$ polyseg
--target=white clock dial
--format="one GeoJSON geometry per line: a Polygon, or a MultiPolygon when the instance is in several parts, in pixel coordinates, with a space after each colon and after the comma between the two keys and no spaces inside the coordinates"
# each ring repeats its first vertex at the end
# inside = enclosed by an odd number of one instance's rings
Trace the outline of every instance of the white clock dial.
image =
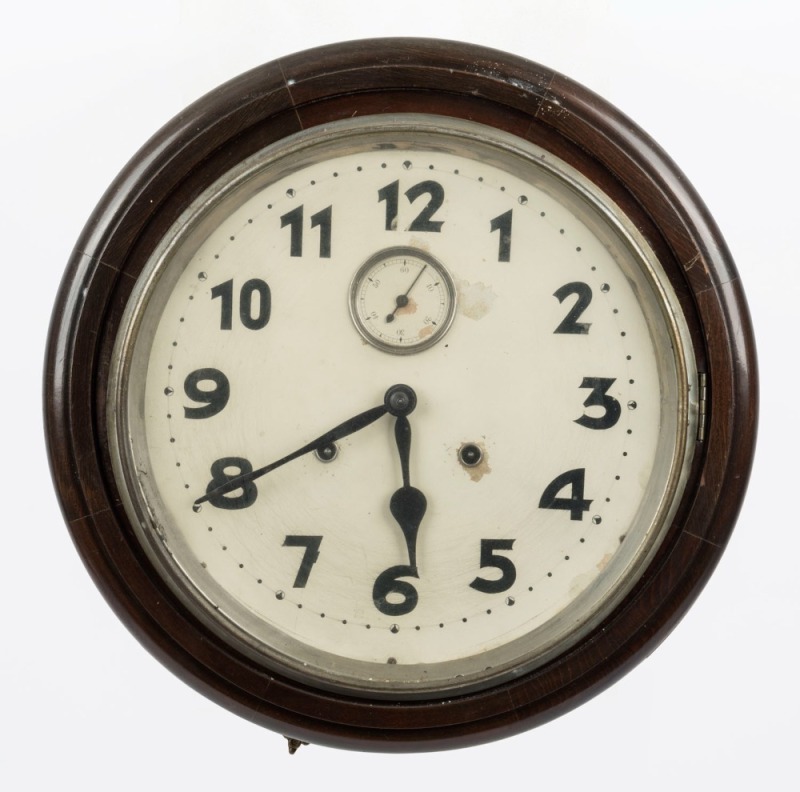
{"type": "Polygon", "coordinates": [[[696,425],[694,369],[669,286],[644,240],[612,215],[605,197],[552,156],[475,124],[400,116],[330,125],[324,133],[306,133],[255,156],[192,205],[153,258],[119,343],[110,414],[117,445],[116,472],[133,494],[126,505],[150,554],[175,589],[200,617],[256,658],[289,674],[310,674],[322,685],[357,692],[426,695],[426,691],[476,688],[538,664],[585,636],[620,601],[662,539],[688,464],[696,425]]]}

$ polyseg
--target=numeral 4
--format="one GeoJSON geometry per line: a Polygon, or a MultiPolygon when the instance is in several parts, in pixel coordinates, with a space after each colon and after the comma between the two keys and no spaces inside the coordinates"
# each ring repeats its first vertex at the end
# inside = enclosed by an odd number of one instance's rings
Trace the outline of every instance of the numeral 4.
{"type": "Polygon", "coordinates": [[[540,499],[539,508],[564,510],[570,512],[570,520],[582,520],[583,512],[589,510],[592,500],[584,498],[585,467],[567,471],[558,476],[547,486],[540,499]],[[570,488],[569,497],[559,497],[559,493],[566,488],[570,488]]]}

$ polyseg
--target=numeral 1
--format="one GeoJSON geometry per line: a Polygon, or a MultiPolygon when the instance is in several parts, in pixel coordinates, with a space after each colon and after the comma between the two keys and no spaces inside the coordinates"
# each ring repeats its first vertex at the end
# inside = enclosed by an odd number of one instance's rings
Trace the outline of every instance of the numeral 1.
{"type": "Polygon", "coordinates": [[[512,210],[508,211],[494,218],[490,222],[490,232],[499,231],[498,262],[509,262],[511,250],[512,210]]]}

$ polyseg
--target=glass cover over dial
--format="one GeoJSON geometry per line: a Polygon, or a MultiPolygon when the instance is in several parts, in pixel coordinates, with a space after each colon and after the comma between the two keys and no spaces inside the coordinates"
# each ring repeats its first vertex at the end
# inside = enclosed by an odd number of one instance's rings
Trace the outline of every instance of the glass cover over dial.
{"type": "Polygon", "coordinates": [[[400,115],[330,124],[267,148],[231,172],[189,207],[152,258],[130,305],[118,343],[109,410],[117,476],[145,551],[176,593],[211,628],[270,669],[355,695],[428,697],[487,686],[545,662],[595,629],[633,586],[663,537],[690,461],[690,436],[696,431],[695,370],[675,299],[651,249],[610,200],[573,169],[539,148],[483,126],[444,118],[400,115]]]}

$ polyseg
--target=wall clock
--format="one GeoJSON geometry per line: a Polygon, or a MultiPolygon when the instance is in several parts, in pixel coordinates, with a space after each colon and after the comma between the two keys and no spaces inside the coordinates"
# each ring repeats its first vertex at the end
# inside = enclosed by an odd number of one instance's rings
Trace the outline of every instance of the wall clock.
{"type": "Polygon", "coordinates": [[[45,408],[52,471],[69,529],[92,576],[126,625],[167,667],[216,702],[291,739],[350,748],[403,751],[457,747],[507,736],[551,719],[598,692],[652,651],[685,612],[711,573],[733,528],[752,460],[756,405],[755,346],[735,265],[711,218],[680,172],[645,134],[596,95],[541,66],[488,49],[439,41],[399,39],[356,42],[312,50],[256,68],[204,97],[159,131],[114,182],[78,241],[57,300],[46,361],[45,408]]]}

